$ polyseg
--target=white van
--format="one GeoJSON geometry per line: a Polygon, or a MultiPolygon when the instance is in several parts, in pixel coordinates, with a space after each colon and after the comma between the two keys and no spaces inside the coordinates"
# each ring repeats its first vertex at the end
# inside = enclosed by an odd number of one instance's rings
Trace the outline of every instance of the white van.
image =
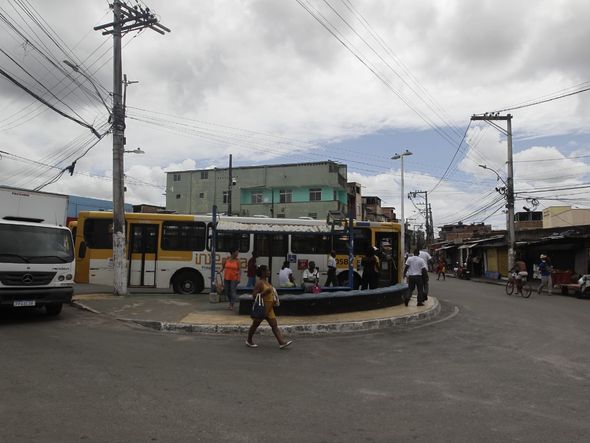
{"type": "Polygon", "coordinates": [[[64,227],[16,220],[8,220],[6,216],[0,223],[0,306],[25,307],[45,307],[48,315],[57,315],[61,312],[63,303],[70,303],[73,294],[74,258],[74,247],[70,230],[64,227]]]}

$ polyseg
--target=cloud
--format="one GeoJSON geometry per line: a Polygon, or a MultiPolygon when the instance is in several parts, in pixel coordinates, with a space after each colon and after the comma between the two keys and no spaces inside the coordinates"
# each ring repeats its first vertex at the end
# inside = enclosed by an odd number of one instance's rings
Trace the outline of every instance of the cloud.
{"type": "MultiPolygon", "coordinates": [[[[296,2],[256,0],[201,2],[152,0],[150,6],[173,32],[162,36],[149,30],[124,36],[123,67],[130,80],[140,81],[127,89],[127,149],[143,148],[147,155],[126,158],[127,173],[154,186],[129,183],[127,198],[140,202],[161,204],[165,171],[227,165],[227,155],[233,152],[235,164],[323,159],[313,154],[338,157],[345,162],[361,156],[363,161],[380,163],[376,146],[364,147],[357,143],[363,135],[384,132],[432,130],[432,123],[451,133],[446,123],[464,128],[470,115],[514,105],[587,81],[590,47],[578,44],[589,40],[590,29],[586,24],[590,4],[581,0],[549,0],[538,3],[485,0],[466,8],[460,0],[413,2],[398,0],[367,0],[350,4],[367,19],[370,29],[344,4],[330,2],[362,38],[356,34],[322,2],[312,2],[346,43],[357,48],[360,57],[383,76],[386,86],[296,2]],[[348,140],[352,154],[317,147],[348,140]],[[368,32],[378,32],[387,49],[368,32]]],[[[39,106],[22,91],[0,78],[0,148],[33,160],[66,167],[66,154],[83,151],[80,139],[88,131],[39,106]]],[[[34,3],[38,11],[86,69],[108,90],[112,90],[112,40],[91,28],[112,19],[106,2],[87,2],[83,5],[58,0],[34,3]]],[[[506,159],[506,142],[496,130],[482,125],[471,128],[467,147],[449,173],[450,181],[441,183],[431,203],[442,220],[476,208],[474,192],[493,192],[494,175],[476,166],[483,163],[503,173],[506,159]]],[[[537,146],[528,139],[542,135],[586,134],[590,108],[590,93],[514,112],[515,160],[542,159],[588,151],[590,146],[537,146]]],[[[108,199],[112,164],[112,141],[109,136],[79,160],[74,177],[65,177],[47,190],[70,190],[108,199]]],[[[538,163],[514,163],[517,185],[532,187],[556,183],[560,165],[567,171],[566,183],[579,183],[587,172],[580,160],[538,163]]],[[[58,91],[65,77],[5,29],[7,50],[51,88],[58,91]]],[[[454,151],[433,148],[425,172],[414,171],[408,161],[407,184],[423,189],[435,184],[454,151]]],[[[53,169],[43,173],[29,165],[4,158],[0,162],[0,179],[5,184],[35,184],[51,177],[53,169]]],[[[366,188],[386,201],[396,202],[396,174],[383,164],[375,175],[357,175],[366,188]]],[[[57,94],[88,122],[100,121],[104,108],[72,85],[72,93],[57,94]]],[[[57,64],[67,57],[46,39],[57,64]]],[[[0,66],[19,71],[4,57],[0,57],[0,66]]]]}

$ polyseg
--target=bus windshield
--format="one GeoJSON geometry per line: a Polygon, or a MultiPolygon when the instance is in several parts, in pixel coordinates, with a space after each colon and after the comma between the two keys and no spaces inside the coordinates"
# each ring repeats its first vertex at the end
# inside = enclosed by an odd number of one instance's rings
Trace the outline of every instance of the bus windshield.
{"type": "Polygon", "coordinates": [[[36,226],[12,224],[0,224],[0,262],[7,263],[46,263],[50,264],[69,263],[74,260],[72,239],[69,230],[40,226],[36,226]]]}

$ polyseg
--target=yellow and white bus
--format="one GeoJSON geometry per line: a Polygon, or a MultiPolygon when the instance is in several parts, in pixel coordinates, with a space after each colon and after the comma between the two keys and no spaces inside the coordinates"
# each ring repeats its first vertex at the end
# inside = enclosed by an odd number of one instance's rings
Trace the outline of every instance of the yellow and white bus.
{"type": "MultiPolygon", "coordinates": [[[[219,216],[214,230],[211,216],[200,215],[125,213],[128,263],[128,286],[132,288],[173,288],[176,293],[198,293],[210,287],[212,262],[211,245],[214,231],[216,236],[214,264],[217,271],[233,247],[238,249],[243,271],[240,284],[245,286],[247,262],[254,250],[258,254],[257,265],[266,264],[271,269],[271,278],[276,285],[279,271],[285,260],[290,261],[296,283],[301,283],[302,272],[310,261],[314,261],[320,270],[320,285],[325,282],[327,270],[327,260],[331,250],[336,251],[337,278],[340,285],[348,285],[349,242],[346,227],[329,225],[323,220],[219,216]]],[[[112,212],[81,212],[78,217],[76,236],[76,282],[111,285],[113,281],[112,238],[112,212]]],[[[354,287],[358,286],[361,277],[360,260],[370,247],[377,247],[381,260],[381,285],[401,283],[403,267],[400,249],[400,227],[399,223],[363,222],[354,222],[354,287]]]]}

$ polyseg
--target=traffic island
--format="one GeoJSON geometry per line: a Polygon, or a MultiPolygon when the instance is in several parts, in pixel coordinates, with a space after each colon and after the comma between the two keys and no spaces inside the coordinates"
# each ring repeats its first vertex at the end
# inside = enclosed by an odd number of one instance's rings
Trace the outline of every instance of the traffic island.
{"type": "MultiPolygon", "coordinates": [[[[397,284],[392,286],[368,290],[355,290],[323,291],[319,293],[284,293],[279,289],[280,306],[274,308],[276,314],[280,316],[288,316],[293,315],[297,316],[320,315],[362,311],[379,309],[403,304],[403,298],[408,292],[408,284],[397,284]]],[[[252,309],[253,299],[251,294],[241,294],[239,298],[239,315],[249,315],[252,309]]]]}

